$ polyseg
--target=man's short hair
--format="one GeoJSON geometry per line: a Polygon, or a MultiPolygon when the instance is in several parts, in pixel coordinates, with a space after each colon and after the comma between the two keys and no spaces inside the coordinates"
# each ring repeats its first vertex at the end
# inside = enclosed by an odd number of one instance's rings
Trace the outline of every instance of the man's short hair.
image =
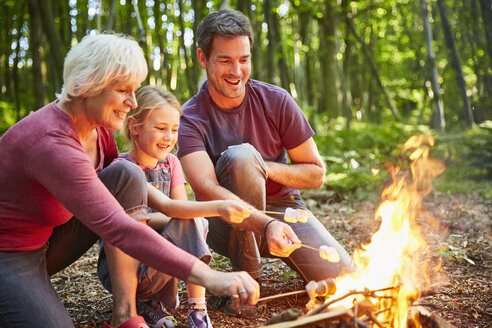
{"type": "Polygon", "coordinates": [[[202,20],[198,27],[197,36],[198,47],[202,50],[206,58],[208,58],[212,49],[213,40],[216,35],[223,37],[248,36],[250,43],[250,49],[253,50],[254,39],[254,35],[252,27],[248,18],[240,11],[229,9],[224,9],[210,14],[202,20]]]}
{"type": "Polygon", "coordinates": [[[98,35],[87,35],[79,43],[72,47],[65,58],[64,63],[63,80],[64,84],[61,93],[57,94],[57,98],[62,101],[69,101],[74,98],[81,97],[89,97],[97,95],[109,85],[117,81],[135,81],[142,82],[147,75],[147,64],[142,50],[136,41],[126,36],[119,34],[100,34],[98,35]]]}

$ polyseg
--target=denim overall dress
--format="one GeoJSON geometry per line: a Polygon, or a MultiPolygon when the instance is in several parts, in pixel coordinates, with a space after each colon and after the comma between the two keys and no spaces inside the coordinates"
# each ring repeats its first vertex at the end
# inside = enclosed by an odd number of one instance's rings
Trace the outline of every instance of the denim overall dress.
{"type": "MultiPolygon", "coordinates": [[[[206,238],[208,231],[208,222],[205,218],[183,219],[171,218],[160,233],[165,238],[178,247],[195,256],[204,262],[209,264],[211,260],[211,253],[206,242],[206,238]]],[[[178,292],[178,279],[158,271],[148,266],[141,263],[138,270],[137,301],[155,300],[160,301],[167,307],[171,309],[177,307],[176,300],[178,292]]],[[[171,171],[166,167],[168,162],[167,158],[158,162],[157,169],[148,170],[148,169],[143,170],[148,182],[167,196],[170,197],[171,182],[171,171]]],[[[109,271],[102,241],[101,244],[98,266],[98,271],[99,277],[103,285],[108,291],[112,292],[109,271]]],[[[135,160],[125,153],[119,155],[119,157],[136,164],[135,160]]],[[[156,211],[149,207],[149,213],[155,213],[156,211]]]]}

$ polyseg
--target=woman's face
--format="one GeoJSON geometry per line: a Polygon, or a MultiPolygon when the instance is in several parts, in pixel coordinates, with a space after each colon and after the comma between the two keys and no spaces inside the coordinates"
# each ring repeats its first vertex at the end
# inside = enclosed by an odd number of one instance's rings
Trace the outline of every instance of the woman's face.
{"type": "Polygon", "coordinates": [[[89,122],[96,126],[102,126],[109,129],[116,130],[120,130],[123,126],[123,122],[131,108],[134,108],[138,105],[135,97],[135,92],[140,86],[140,82],[116,82],[109,85],[98,95],[85,98],[85,113],[89,122]]]}
{"type": "Polygon", "coordinates": [[[141,124],[135,124],[132,132],[134,136],[134,140],[137,144],[138,152],[136,160],[140,164],[152,168],[157,164],[157,160],[163,160],[173,148],[177,142],[180,119],[180,114],[178,110],[166,104],[157,107],[153,109],[141,124]]]}

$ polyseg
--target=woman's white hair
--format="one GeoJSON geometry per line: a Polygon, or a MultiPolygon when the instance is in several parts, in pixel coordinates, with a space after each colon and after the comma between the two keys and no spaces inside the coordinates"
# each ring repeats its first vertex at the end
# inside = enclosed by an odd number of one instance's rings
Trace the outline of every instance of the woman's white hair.
{"type": "Polygon", "coordinates": [[[123,35],[113,34],[86,35],[77,45],[72,47],[65,58],[63,76],[64,84],[61,93],[56,96],[61,101],[69,101],[74,98],[79,97],[89,97],[97,95],[106,87],[116,81],[121,80],[142,82],[147,75],[147,64],[142,50],[137,42],[123,35]]]}

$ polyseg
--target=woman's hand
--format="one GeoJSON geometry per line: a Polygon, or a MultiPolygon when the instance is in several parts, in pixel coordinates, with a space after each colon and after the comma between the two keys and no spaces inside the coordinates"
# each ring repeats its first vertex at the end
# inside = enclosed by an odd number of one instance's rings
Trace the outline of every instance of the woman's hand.
{"type": "Polygon", "coordinates": [[[217,211],[218,209],[219,214],[225,222],[232,224],[239,224],[243,222],[247,218],[248,218],[255,209],[254,207],[244,202],[235,200],[221,200],[217,202],[218,206],[217,211]]]}
{"type": "Polygon", "coordinates": [[[274,221],[267,226],[265,233],[266,240],[268,245],[269,251],[272,255],[282,257],[287,257],[296,249],[301,248],[301,242],[290,226],[282,222],[278,221],[274,221]]]}
{"type": "Polygon", "coordinates": [[[194,283],[204,287],[213,294],[219,296],[230,296],[233,302],[233,306],[238,305],[253,305],[257,303],[260,293],[259,285],[247,272],[222,272],[211,269],[207,265],[200,261],[196,261],[188,279],[188,282],[194,283]]]}

